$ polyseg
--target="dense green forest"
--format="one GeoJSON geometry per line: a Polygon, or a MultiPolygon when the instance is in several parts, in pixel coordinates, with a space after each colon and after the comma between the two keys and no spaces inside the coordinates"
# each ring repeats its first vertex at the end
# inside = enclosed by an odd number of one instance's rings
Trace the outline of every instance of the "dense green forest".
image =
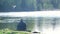
{"type": "Polygon", "coordinates": [[[4,11],[2,12],[7,11],[34,11],[47,10],[59,10],[60,8],[60,0],[0,0],[0,11],[4,11]]]}

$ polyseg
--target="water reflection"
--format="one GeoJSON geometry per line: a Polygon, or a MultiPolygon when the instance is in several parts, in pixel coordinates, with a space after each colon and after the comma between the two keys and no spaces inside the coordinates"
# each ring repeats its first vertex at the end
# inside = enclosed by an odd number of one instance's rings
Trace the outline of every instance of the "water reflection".
{"type": "MultiPolygon", "coordinates": [[[[41,34],[60,34],[60,18],[56,18],[56,17],[36,17],[34,18],[34,17],[23,17],[24,23],[26,23],[27,26],[26,27],[27,30],[29,30],[29,31],[34,31],[34,32],[37,32],[40,31],[41,34]],[[32,30],[34,28],[34,30],[32,30]],[[35,30],[35,31],[34,30],[35,30]]],[[[16,18],[12,17],[12,18],[4,18],[5,19],[1,18],[0,20],[2,20],[0,21],[0,26],[1,28],[0,29],[8,28],[13,30],[16,30],[16,28],[18,25],[17,25],[19,23],[21,18],[20,17],[15,17],[16,18]],[[3,21],[2,23],[1,21],[3,21]],[[9,23],[7,24],[7,23],[9,23]],[[8,22],[9,21],[9,22],[8,22]],[[11,21],[12,21],[12,22],[11,21]],[[6,23],[5,23],[6,22],[6,23]],[[12,26],[12,27],[11,26],[12,26]]],[[[19,25],[20,25],[20,24],[19,25]]]]}

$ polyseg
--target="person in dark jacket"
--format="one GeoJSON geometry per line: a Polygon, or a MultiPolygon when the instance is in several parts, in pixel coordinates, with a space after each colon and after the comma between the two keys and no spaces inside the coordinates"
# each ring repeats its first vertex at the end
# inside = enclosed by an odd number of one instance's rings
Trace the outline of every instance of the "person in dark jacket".
{"type": "Polygon", "coordinates": [[[20,31],[26,31],[26,25],[23,21],[22,18],[20,22],[17,26],[17,30],[20,31]]]}

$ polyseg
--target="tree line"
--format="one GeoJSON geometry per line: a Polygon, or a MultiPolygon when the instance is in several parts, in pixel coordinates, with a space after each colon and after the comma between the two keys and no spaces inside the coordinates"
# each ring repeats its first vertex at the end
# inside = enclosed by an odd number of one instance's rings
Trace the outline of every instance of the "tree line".
{"type": "Polygon", "coordinates": [[[49,10],[60,9],[60,0],[0,0],[0,11],[38,11],[45,10],[49,10]],[[14,4],[16,6],[17,7],[13,8],[14,4]]]}

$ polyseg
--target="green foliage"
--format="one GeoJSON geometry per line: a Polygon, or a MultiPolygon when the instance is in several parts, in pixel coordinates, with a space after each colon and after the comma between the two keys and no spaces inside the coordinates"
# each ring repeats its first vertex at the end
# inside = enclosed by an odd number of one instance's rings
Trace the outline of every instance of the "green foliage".
{"type": "Polygon", "coordinates": [[[0,34],[30,34],[30,32],[24,31],[14,31],[7,28],[5,29],[0,30],[0,34]]]}
{"type": "Polygon", "coordinates": [[[53,5],[52,5],[48,3],[44,3],[43,7],[45,8],[43,9],[53,9],[53,5]]]}
{"type": "Polygon", "coordinates": [[[1,30],[0,33],[1,34],[3,34],[1,30]]]}
{"type": "Polygon", "coordinates": [[[31,34],[29,32],[21,31],[8,31],[10,32],[6,31],[2,31],[4,32],[0,32],[2,34],[31,34]]]}
{"type": "Polygon", "coordinates": [[[24,9],[29,10],[42,10],[40,9],[44,10],[42,9],[48,10],[46,9],[50,10],[48,9],[54,9],[52,8],[57,9],[57,8],[60,9],[59,6],[60,8],[60,0],[39,0],[41,1],[35,0],[0,0],[0,8],[5,9],[9,9],[7,10],[12,9],[13,11],[12,6],[14,5],[18,6],[15,8],[18,10],[26,10],[24,9]]]}

